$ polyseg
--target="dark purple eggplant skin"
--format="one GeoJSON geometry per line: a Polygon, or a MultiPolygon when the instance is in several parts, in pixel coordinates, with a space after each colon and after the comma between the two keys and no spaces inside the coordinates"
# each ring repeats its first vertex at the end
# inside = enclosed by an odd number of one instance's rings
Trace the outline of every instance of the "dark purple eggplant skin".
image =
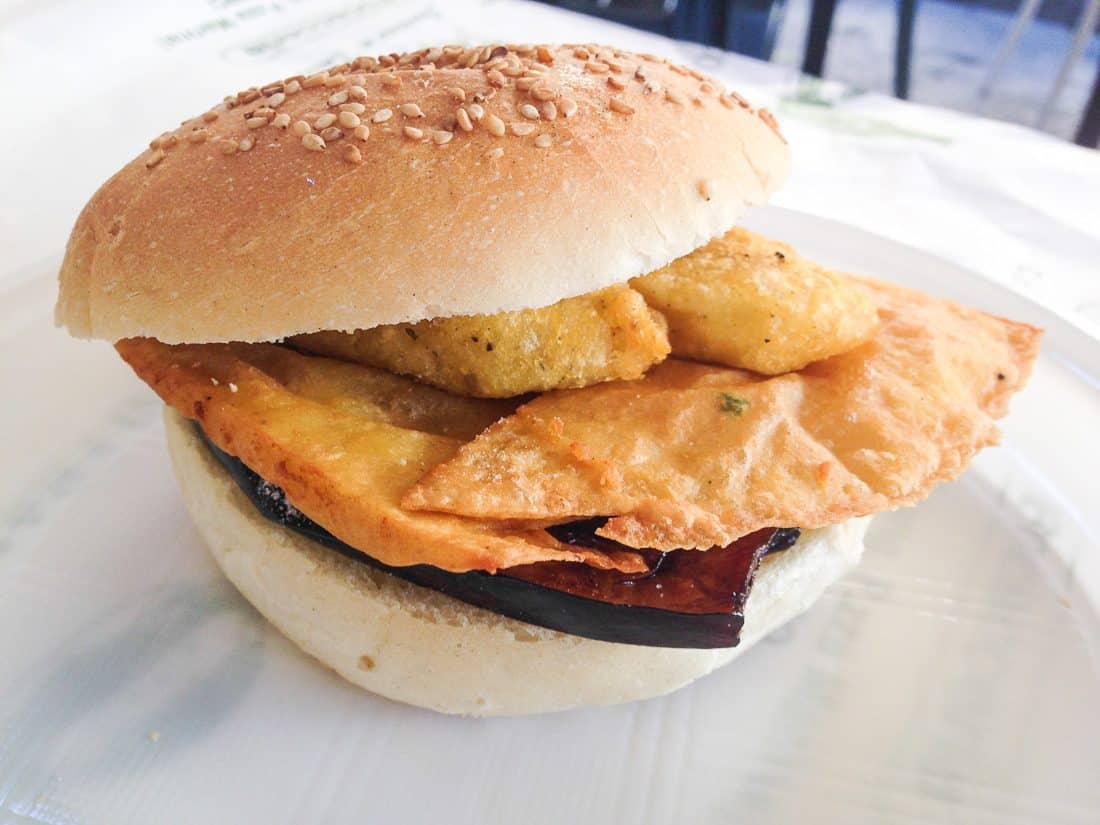
{"type": "MultiPolygon", "coordinates": [[[[602,593],[601,582],[592,579],[591,568],[580,570],[581,565],[551,562],[525,566],[528,577],[473,571],[455,574],[430,565],[388,566],[343,542],[286,503],[280,491],[236,458],[213,444],[196,424],[197,431],[215,457],[264,517],[337,553],[420,586],[431,588],[457,599],[530,624],[596,640],[653,647],[708,649],[735,647],[739,642],[744,607],[760,557],[792,546],[800,535],[797,528],[765,529],[725,547],[706,551],[644,551],[652,566],[645,576],[622,576],[612,600],[590,597],[602,593]],[[672,609],[677,601],[674,592],[683,588],[684,567],[703,560],[706,555],[713,571],[721,571],[721,580],[710,574],[689,586],[689,610],[672,609]],[[642,604],[622,603],[641,585],[649,591],[642,604]],[[577,595],[545,584],[564,585],[587,595],[577,595]],[[653,596],[665,589],[653,586],[666,582],[670,596],[653,596]],[[720,565],[712,554],[726,554],[720,565]]],[[[563,542],[598,547],[612,544],[618,549],[629,549],[594,534],[604,520],[590,519],[550,528],[553,535],[563,542]]]]}

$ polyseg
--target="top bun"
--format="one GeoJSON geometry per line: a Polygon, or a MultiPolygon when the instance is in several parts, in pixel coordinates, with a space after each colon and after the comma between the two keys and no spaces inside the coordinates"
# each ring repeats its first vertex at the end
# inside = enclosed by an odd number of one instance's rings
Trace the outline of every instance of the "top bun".
{"type": "Polygon", "coordinates": [[[765,201],[787,176],[790,155],[772,116],[699,73],[653,57],[600,46],[452,46],[357,60],[308,77],[296,77],[243,91],[161,137],[99,190],[77,219],[62,266],[57,320],[78,336],[114,339],[147,335],[165,342],[265,341],[318,330],[349,330],[441,316],[477,314],[544,306],[652,271],[730,229],[747,206],[765,201]]]}

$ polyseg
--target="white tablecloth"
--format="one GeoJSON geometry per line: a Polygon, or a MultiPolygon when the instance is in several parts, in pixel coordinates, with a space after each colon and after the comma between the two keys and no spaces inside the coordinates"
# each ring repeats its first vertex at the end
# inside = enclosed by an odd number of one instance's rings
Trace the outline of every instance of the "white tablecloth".
{"type": "Polygon", "coordinates": [[[1096,335],[1100,333],[1100,152],[1078,148],[1034,131],[808,80],[789,69],[666,39],[519,0],[268,2],[215,0],[153,4],[132,0],[99,5],[60,0],[0,2],[0,110],[8,115],[0,136],[0,287],[54,266],[78,211],[97,186],[164,129],[209,107],[225,94],[253,84],[369,54],[446,42],[601,41],[657,52],[712,73],[756,103],[775,110],[794,150],[794,174],[775,202],[781,205],[834,218],[936,253],[1035,299],[1096,335]]]}

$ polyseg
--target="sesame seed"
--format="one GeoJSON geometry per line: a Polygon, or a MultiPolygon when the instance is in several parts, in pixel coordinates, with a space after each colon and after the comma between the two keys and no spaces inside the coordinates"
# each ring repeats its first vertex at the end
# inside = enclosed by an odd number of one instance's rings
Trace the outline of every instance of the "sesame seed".
{"type": "Polygon", "coordinates": [[[778,123],[773,114],[767,109],[761,108],[758,113],[759,118],[774,131],[778,135],[782,137],[780,132],[778,123]]]}
{"type": "Polygon", "coordinates": [[[559,107],[562,115],[566,118],[572,117],[578,111],[578,105],[575,100],[568,98],[564,98],[559,101],[559,107]]]}
{"type": "Polygon", "coordinates": [[[477,103],[473,103],[466,107],[472,119],[476,122],[480,121],[484,117],[485,111],[481,105],[477,103]]]}
{"type": "Polygon", "coordinates": [[[506,84],[506,77],[498,70],[494,69],[487,72],[486,77],[491,86],[502,87],[506,84]]]}
{"type": "Polygon", "coordinates": [[[492,136],[501,137],[505,135],[505,125],[503,120],[494,114],[488,114],[485,119],[486,127],[492,136]]]}
{"type": "Polygon", "coordinates": [[[342,159],[349,163],[358,164],[362,163],[363,159],[360,149],[352,144],[345,144],[341,150],[341,155],[342,159]]]}
{"type": "Polygon", "coordinates": [[[268,97],[265,101],[266,105],[274,108],[282,104],[286,98],[286,94],[283,92],[278,92],[268,97]]]}
{"type": "Polygon", "coordinates": [[[386,88],[392,90],[399,89],[402,84],[402,80],[397,74],[388,73],[383,75],[381,83],[386,88]]]}
{"type": "Polygon", "coordinates": [[[229,139],[223,139],[216,142],[217,147],[219,152],[226,155],[231,155],[236,153],[238,149],[236,141],[229,139]]]}
{"type": "Polygon", "coordinates": [[[214,121],[218,119],[219,113],[215,111],[206,111],[202,116],[202,121],[209,123],[214,121]]]}
{"type": "Polygon", "coordinates": [[[351,99],[359,101],[365,101],[368,97],[366,90],[360,85],[352,85],[348,90],[348,94],[351,99]]]}
{"type": "Polygon", "coordinates": [[[332,113],[324,113],[316,118],[314,124],[317,129],[323,129],[330,126],[336,122],[337,116],[332,113]]]}
{"type": "Polygon", "coordinates": [[[552,144],[553,140],[551,135],[544,133],[537,136],[534,142],[537,147],[542,148],[549,148],[552,144]]]}
{"type": "Polygon", "coordinates": [[[511,123],[510,128],[512,133],[518,136],[525,136],[533,133],[536,127],[533,123],[522,122],[511,123]]]}
{"type": "Polygon", "coordinates": [[[553,56],[550,50],[545,46],[538,46],[536,49],[536,55],[539,61],[546,63],[553,63],[553,56]]]}
{"type": "Polygon", "coordinates": [[[400,112],[407,117],[414,118],[421,118],[425,116],[424,113],[418,105],[414,103],[405,103],[398,107],[400,112]]]}
{"type": "Polygon", "coordinates": [[[301,137],[311,133],[312,129],[309,123],[303,120],[299,120],[294,123],[292,127],[294,134],[301,137]]]}
{"type": "Polygon", "coordinates": [[[348,80],[346,76],[342,75],[330,75],[325,80],[323,85],[327,88],[336,88],[347,84],[348,80]]]}
{"type": "Polygon", "coordinates": [[[393,115],[392,109],[384,108],[376,111],[372,117],[372,121],[376,123],[382,123],[391,119],[393,115]]]}
{"type": "Polygon", "coordinates": [[[616,61],[604,59],[603,61],[612,72],[621,73],[624,69],[624,65],[616,61]]]}
{"type": "Polygon", "coordinates": [[[665,95],[666,99],[671,102],[678,105],[683,105],[686,101],[683,95],[676,91],[671,89],[665,89],[665,95]]]}
{"type": "Polygon", "coordinates": [[[623,90],[626,84],[622,79],[614,75],[608,75],[607,82],[609,86],[617,90],[623,90]]]}
{"type": "Polygon", "coordinates": [[[451,98],[457,102],[464,102],[466,99],[466,95],[465,90],[459,87],[451,87],[447,89],[447,91],[451,98]]]}
{"type": "Polygon", "coordinates": [[[455,136],[451,131],[439,130],[433,133],[432,138],[435,144],[439,145],[443,145],[449,142],[455,136]]]}
{"type": "Polygon", "coordinates": [[[370,134],[369,126],[362,124],[355,128],[353,133],[356,138],[363,141],[367,140],[370,134]]]}
{"type": "Polygon", "coordinates": [[[253,88],[239,93],[237,97],[238,103],[245,104],[251,103],[260,97],[260,93],[258,89],[253,88]]]}
{"type": "Polygon", "coordinates": [[[474,127],[469,115],[464,108],[459,107],[455,113],[456,122],[462,130],[468,132],[472,131],[474,127]]]}
{"type": "Polygon", "coordinates": [[[254,146],[254,139],[250,136],[246,136],[239,141],[238,145],[238,149],[243,152],[250,151],[254,146]]]}
{"type": "Polygon", "coordinates": [[[307,150],[316,151],[320,151],[324,150],[326,145],[324,140],[320,136],[310,133],[302,136],[302,144],[307,150]]]}
{"type": "Polygon", "coordinates": [[[348,101],[349,94],[347,90],[342,90],[331,95],[328,99],[328,106],[337,106],[348,101]]]}
{"type": "Polygon", "coordinates": [[[747,109],[751,109],[751,106],[748,100],[736,92],[730,92],[730,96],[743,108],[747,109]]]}
{"type": "Polygon", "coordinates": [[[661,85],[655,81],[647,81],[643,87],[643,94],[647,95],[659,92],[661,89],[661,85]]]}
{"type": "Polygon", "coordinates": [[[516,86],[518,90],[525,92],[529,92],[538,80],[538,77],[522,77],[516,81],[516,86]]]}
{"type": "Polygon", "coordinates": [[[581,60],[587,60],[590,56],[589,52],[583,48],[576,48],[573,53],[574,57],[581,60]]]}
{"type": "Polygon", "coordinates": [[[404,126],[403,131],[406,137],[415,140],[421,140],[424,136],[423,130],[412,126],[404,126]]]}
{"type": "Polygon", "coordinates": [[[285,91],[286,94],[291,95],[298,93],[302,87],[300,80],[291,80],[286,84],[285,91]]]}
{"type": "Polygon", "coordinates": [[[328,72],[321,72],[307,77],[302,84],[305,88],[311,88],[321,86],[323,86],[328,77],[328,72]]]}
{"type": "Polygon", "coordinates": [[[343,138],[344,134],[342,130],[335,126],[329,126],[320,133],[321,138],[328,143],[343,138]]]}
{"type": "Polygon", "coordinates": [[[250,129],[256,129],[267,125],[268,121],[266,117],[253,117],[246,119],[245,124],[250,129]]]}
{"type": "Polygon", "coordinates": [[[282,113],[273,118],[272,124],[276,127],[284,129],[288,128],[290,123],[290,115],[286,113],[282,113]]]}
{"type": "Polygon", "coordinates": [[[712,196],[712,193],[710,183],[706,180],[700,180],[697,186],[697,190],[700,196],[705,200],[710,201],[712,196]]]}
{"type": "Polygon", "coordinates": [[[352,103],[348,103],[342,104],[339,108],[341,112],[350,112],[360,116],[365,112],[366,108],[362,103],[354,102],[352,103]]]}
{"type": "Polygon", "coordinates": [[[504,147],[496,147],[489,150],[485,153],[484,157],[489,160],[493,160],[498,159],[504,155],[504,147]]]}
{"type": "Polygon", "coordinates": [[[605,74],[609,72],[609,68],[606,64],[590,61],[585,63],[584,67],[586,71],[595,74],[605,74]]]}
{"type": "Polygon", "coordinates": [[[350,111],[341,111],[338,117],[338,121],[340,125],[349,128],[359,127],[361,120],[358,115],[350,111]]]}
{"type": "Polygon", "coordinates": [[[545,101],[557,97],[557,91],[549,86],[541,84],[532,88],[531,92],[531,96],[540,101],[545,101]]]}
{"type": "Polygon", "coordinates": [[[609,102],[609,107],[611,110],[624,115],[632,115],[635,111],[634,107],[631,106],[620,98],[612,97],[609,102]]]}
{"type": "Polygon", "coordinates": [[[228,385],[229,388],[232,393],[237,393],[239,389],[238,385],[232,382],[229,382],[228,385]]]}
{"type": "Polygon", "coordinates": [[[558,112],[556,104],[552,101],[548,101],[543,104],[542,111],[543,117],[547,120],[551,121],[556,120],[558,112]]]}
{"type": "Polygon", "coordinates": [[[704,106],[704,101],[700,96],[696,96],[692,98],[693,104],[697,106],[704,106]]]}
{"type": "Polygon", "coordinates": [[[735,108],[737,104],[730,96],[724,94],[719,97],[720,103],[725,107],[731,109],[735,108]]]}
{"type": "Polygon", "coordinates": [[[155,149],[145,163],[146,168],[153,168],[158,164],[166,157],[166,153],[161,149],[155,149]]]}
{"type": "Polygon", "coordinates": [[[269,118],[275,115],[275,110],[267,106],[261,106],[254,110],[252,114],[254,116],[269,118]]]}
{"type": "Polygon", "coordinates": [[[529,103],[525,103],[520,106],[519,109],[520,114],[524,117],[533,120],[538,120],[540,117],[540,112],[535,106],[529,103]]]}
{"type": "Polygon", "coordinates": [[[209,134],[206,129],[199,128],[191,132],[188,136],[188,141],[193,144],[203,143],[208,138],[209,134]]]}

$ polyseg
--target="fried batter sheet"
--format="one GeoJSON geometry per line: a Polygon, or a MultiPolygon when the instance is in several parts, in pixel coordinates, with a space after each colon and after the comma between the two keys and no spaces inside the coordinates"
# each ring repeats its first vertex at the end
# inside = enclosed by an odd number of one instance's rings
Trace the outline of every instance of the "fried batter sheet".
{"type": "Polygon", "coordinates": [[[635,379],[670,353],[665,321],[647,306],[641,295],[625,286],[617,286],[561,301],[549,307],[488,315],[439,318],[411,324],[390,325],[349,333],[327,331],[293,337],[291,345],[319,354],[378,367],[416,377],[425,383],[463,395],[487,398],[503,398],[558,388],[581,387],[608,380],[635,379]]]}
{"type": "Polygon", "coordinates": [[[861,281],[877,307],[879,326],[872,340],[854,350],[777,377],[670,359],[642,379],[541,395],[463,446],[452,459],[431,469],[402,501],[409,509],[449,512],[475,518],[561,520],[613,514],[600,534],[635,548],[709,548],[766,526],[787,525],[814,528],[919,501],[938,483],[957,477],[977,450],[999,438],[994,419],[1005,414],[1010,395],[1024,384],[1038,349],[1040,330],[890,284],[861,281]]]}
{"type": "Polygon", "coordinates": [[[857,280],[828,270],[798,255],[790,246],[736,227],[724,236],[654,272],[629,282],[644,296],[648,304],[666,316],[673,355],[736,367],[772,375],[800,369],[809,363],[848,351],[870,339],[876,330],[877,316],[871,297],[857,280]]]}
{"type": "Polygon", "coordinates": [[[209,438],[269,481],[283,488],[290,503],[342,540],[389,565],[430,564],[449,571],[489,570],[542,561],[576,561],[599,568],[638,572],[648,568],[638,553],[588,550],[562,544],[543,530],[515,528],[493,521],[471,520],[451,515],[406,512],[399,507],[399,498],[427,469],[452,457],[462,442],[514,408],[512,403],[459,398],[376,369],[298,354],[284,347],[261,344],[166,345],[151,339],[129,339],[115,345],[122,356],[162,398],[184,416],[199,421],[209,438]]]}

